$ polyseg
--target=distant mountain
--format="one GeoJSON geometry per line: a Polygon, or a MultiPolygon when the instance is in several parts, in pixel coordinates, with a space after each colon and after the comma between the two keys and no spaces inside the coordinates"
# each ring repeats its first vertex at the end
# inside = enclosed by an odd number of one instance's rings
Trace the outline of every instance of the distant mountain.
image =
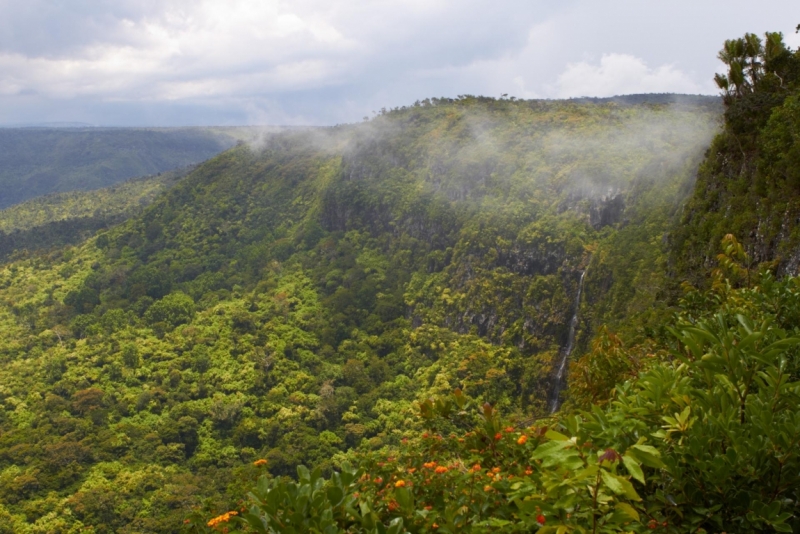
{"type": "Polygon", "coordinates": [[[134,177],[156,174],[203,161],[235,145],[238,139],[225,131],[199,128],[164,129],[63,127],[59,128],[0,128],[0,209],[36,197],[50,193],[103,188],[134,177]]]}
{"type": "Polygon", "coordinates": [[[645,93],[641,94],[616,95],[611,97],[581,97],[569,99],[570,102],[579,103],[591,103],[595,104],[610,103],[614,103],[620,105],[639,105],[644,104],[667,105],[688,105],[706,107],[713,109],[722,110],[722,100],[719,96],[713,95],[697,95],[666,93],[645,93]]]}
{"type": "Polygon", "coordinates": [[[77,122],[41,122],[39,123],[20,123],[0,124],[0,128],[89,128],[97,126],[89,123],[77,122]]]}

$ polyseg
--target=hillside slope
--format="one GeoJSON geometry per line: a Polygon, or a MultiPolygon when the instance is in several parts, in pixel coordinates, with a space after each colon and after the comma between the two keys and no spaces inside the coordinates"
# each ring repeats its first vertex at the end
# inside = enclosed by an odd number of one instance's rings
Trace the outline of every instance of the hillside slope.
{"type": "Polygon", "coordinates": [[[705,146],[718,127],[716,106],[605,105],[465,98],[427,100],[357,125],[287,132],[266,137],[260,145],[241,145],[201,165],[139,215],[79,246],[15,261],[0,268],[0,471],[0,527],[16,532],[55,531],[90,525],[98,532],[174,532],[191,507],[225,508],[238,497],[243,482],[256,473],[251,461],[264,456],[273,474],[292,474],[299,462],[328,467],[347,448],[378,449],[420,429],[414,401],[461,386],[480,402],[487,401],[520,418],[545,411],[554,361],[566,342],[579,281],[588,265],[580,328],[584,339],[594,326],[631,317],[654,330],[668,309],[659,294],[666,268],[665,233],[691,185],[705,146]]]}
{"type": "Polygon", "coordinates": [[[104,128],[0,128],[0,209],[35,197],[57,192],[98,189],[132,178],[156,174],[203,161],[234,145],[236,140],[224,130],[214,131],[199,128],[167,129],[104,128]]]}
{"type": "Polygon", "coordinates": [[[139,213],[162,193],[191,171],[192,166],[152,176],[129,180],[107,188],[85,191],[75,191],[46,195],[0,210],[0,262],[5,261],[15,253],[21,254],[82,243],[99,230],[108,229],[139,213]]]}
{"type": "MultiPolygon", "coordinates": [[[[724,126],[703,158],[697,181],[647,180],[662,168],[662,159],[642,171],[642,178],[622,187],[625,208],[618,210],[612,187],[607,195],[595,194],[583,213],[583,226],[561,226],[539,250],[553,252],[561,236],[584,249],[586,296],[573,292],[582,316],[596,329],[590,346],[570,369],[570,404],[549,418],[527,405],[528,420],[491,393],[491,384],[514,388],[527,376],[507,373],[514,365],[491,369],[477,388],[474,371],[481,358],[464,354],[455,376],[473,376],[423,389],[401,440],[381,449],[364,447],[341,458],[333,474],[298,466],[296,477],[277,477],[272,455],[253,463],[266,470],[255,484],[246,485],[236,506],[190,516],[189,527],[198,532],[263,532],[530,533],[707,533],[800,532],[800,287],[796,274],[800,263],[800,50],[787,49],[779,32],[728,40],[719,55],[729,71],[715,78],[724,93],[724,126]],[[674,210],[675,191],[692,192],[686,208],[674,210]],[[673,313],[664,313],[663,300],[675,303],[673,313]]],[[[541,324],[524,300],[548,288],[536,273],[517,286],[513,261],[506,271],[479,268],[511,256],[503,240],[510,226],[485,226],[469,235],[470,242],[497,241],[466,262],[456,252],[427,288],[426,319],[461,328],[470,321],[480,335],[508,347],[507,329],[493,329],[515,315],[514,306],[502,308],[518,294],[526,320],[541,324]],[[476,294],[461,290],[472,282],[485,289],[486,314],[471,316],[476,294]]],[[[577,247],[569,248],[559,272],[565,282],[583,269],[577,247]]],[[[533,254],[534,272],[545,273],[549,254],[533,254]]],[[[519,353],[504,361],[524,361],[529,339],[523,335],[519,353]]],[[[579,206],[553,193],[541,197],[569,205],[562,215],[579,206]]],[[[619,168],[611,157],[598,163],[613,175],[619,168]]],[[[537,224],[553,213],[545,208],[535,220],[537,224]]],[[[487,358],[490,365],[499,361],[495,353],[487,358]]],[[[666,176],[681,176],[676,166],[666,176]]],[[[528,254],[537,247],[519,247],[528,254]]]]}

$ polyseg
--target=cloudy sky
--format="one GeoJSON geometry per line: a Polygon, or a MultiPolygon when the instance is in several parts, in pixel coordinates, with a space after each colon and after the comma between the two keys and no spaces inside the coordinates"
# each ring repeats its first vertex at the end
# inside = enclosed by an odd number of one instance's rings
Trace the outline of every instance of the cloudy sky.
{"type": "Polygon", "coordinates": [[[737,0],[480,0],[0,0],[0,124],[74,121],[102,125],[332,124],[359,120],[382,108],[408,104],[425,97],[473,94],[527,98],[554,98],[650,92],[717,93],[711,79],[720,66],[715,56],[723,41],[747,32],[782,31],[791,46],[800,46],[795,28],[800,22],[800,4],[795,0],[770,0],[756,4],[737,0]]]}

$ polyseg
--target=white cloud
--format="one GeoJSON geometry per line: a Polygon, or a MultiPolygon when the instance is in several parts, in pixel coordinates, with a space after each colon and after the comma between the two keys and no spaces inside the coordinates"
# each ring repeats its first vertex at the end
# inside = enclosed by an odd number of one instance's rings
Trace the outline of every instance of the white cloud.
{"type": "MultiPolygon", "coordinates": [[[[712,76],[720,67],[715,57],[722,41],[748,31],[783,30],[789,42],[797,43],[797,35],[765,10],[753,12],[746,0],[674,0],[671,5],[634,0],[563,0],[557,3],[540,0],[318,0],[28,0],[0,0],[0,117],[9,122],[68,120],[104,123],[111,117],[118,123],[158,120],[220,121],[227,115],[230,122],[332,123],[358,120],[380,108],[407,104],[426,97],[477,94],[496,96],[506,93],[523,98],[575,96],[667,91],[715,93],[712,76]],[[182,111],[164,114],[165,106],[182,111]]],[[[791,0],[776,0],[775,12],[790,12],[791,0]]]]}
{"type": "MultiPolygon", "coordinates": [[[[795,49],[800,48],[800,33],[795,32],[791,32],[784,35],[784,40],[789,47],[795,49]]],[[[800,20],[800,17],[797,19],[800,20]]]]}
{"type": "Polygon", "coordinates": [[[555,96],[563,98],[589,96],[605,97],[624,94],[643,93],[701,93],[706,88],[699,85],[683,72],[671,65],[663,65],[656,68],[650,68],[643,59],[627,54],[603,54],[598,65],[587,62],[570,63],[549,91],[555,96]]]}

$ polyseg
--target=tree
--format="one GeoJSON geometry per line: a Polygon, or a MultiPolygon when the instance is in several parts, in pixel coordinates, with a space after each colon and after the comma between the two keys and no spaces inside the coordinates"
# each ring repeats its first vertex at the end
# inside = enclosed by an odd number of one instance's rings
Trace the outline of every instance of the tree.
{"type": "Polygon", "coordinates": [[[178,291],[170,294],[162,299],[155,302],[148,310],[145,315],[145,320],[152,325],[159,323],[163,323],[169,328],[173,328],[178,325],[190,322],[194,315],[195,311],[195,307],[194,302],[191,297],[182,292],[178,291]]]}

